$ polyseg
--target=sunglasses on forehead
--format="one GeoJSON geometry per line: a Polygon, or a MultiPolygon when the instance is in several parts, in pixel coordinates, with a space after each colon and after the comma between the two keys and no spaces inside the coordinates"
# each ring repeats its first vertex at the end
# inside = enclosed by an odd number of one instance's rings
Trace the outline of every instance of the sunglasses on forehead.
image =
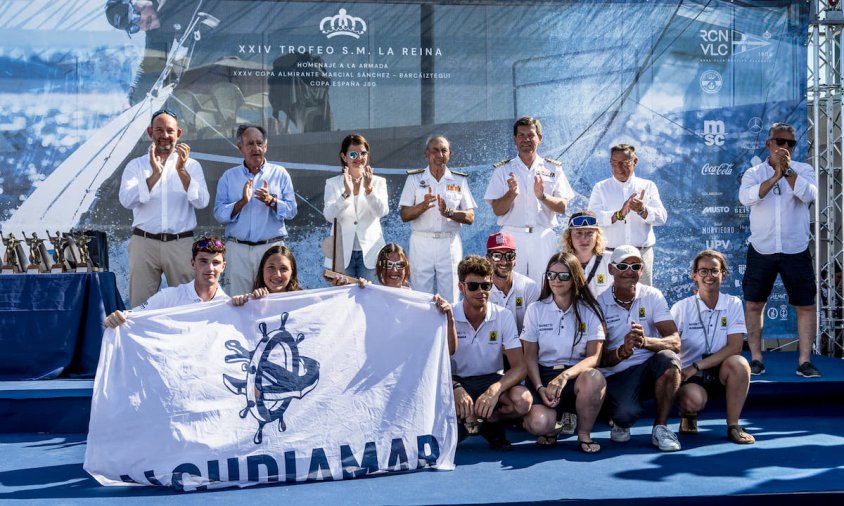
{"type": "Polygon", "coordinates": [[[364,157],[368,156],[369,152],[364,150],[359,152],[355,151],[347,152],[347,156],[353,160],[354,160],[360,157],[364,157]]]}
{"type": "Polygon", "coordinates": [[[205,238],[195,241],[192,248],[194,252],[201,251],[211,251],[221,253],[225,253],[225,244],[221,240],[217,239],[205,238]]]}
{"type": "Polygon", "coordinates": [[[574,216],[570,218],[569,223],[569,228],[589,227],[593,227],[597,226],[597,218],[593,216],[587,215],[580,215],[578,216],[574,216]]]}
{"type": "Polygon", "coordinates": [[[169,115],[175,119],[178,120],[178,118],[177,114],[167,109],[160,109],[152,114],[151,120],[153,120],[157,117],[163,114],[165,114],[169,115]]]}
{"type": "Polygon", "coordinates": [[[623,263],[616,263],[612,265],[614,265],[619,271],[624,272],[631,268],[635,272],[640,271],[643,267],[643,263],[635,263],[631,264],[623,263]]]}
{"type": "Polygon", "coordinates": [[[463,282],[469,292],[473,292],[481,288],[484,292],[490,291],[492,286],[492,282],[463,282]]]}
{"type": "Polygon", "coordinates": [[[789,148],[790,147],[794,147],[797,143],[797,141],[792,139],[773,138],[770,140],[773,140],[777,145],[778,146],[783,146],[787,144],[789,148]]]}
{"type": "Polygon", "coordinates": [[[488,257],[493,261],[498,262],[502,260],[509,261],[513,261],[516,257],[516,251],[500,252],[489,252],[488,257]]]}

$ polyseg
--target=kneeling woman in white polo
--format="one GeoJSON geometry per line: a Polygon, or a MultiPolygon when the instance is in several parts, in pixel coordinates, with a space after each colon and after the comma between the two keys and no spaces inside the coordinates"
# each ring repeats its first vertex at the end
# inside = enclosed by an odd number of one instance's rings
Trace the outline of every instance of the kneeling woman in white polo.
{"type": "Polygon", "coordinates": [[[540,299],[528,307],[521,336],[525,352],[527,375],[534,397],[534,402],[524,421],[525,429],[538,437],[537,444],[547,446],[556,445],[555,421],[562,411],[576,412],[578,421],[577,429],[579,448],[585,453],[597,453],[601,446],[591,440],[591,431],[604,399],[606,384],[604,377],[596,368],[601,355],[605,332],[601,311],[595,298],[589,290],[582,267],[574,254],[556,253],[547,264],[540,299]]]}

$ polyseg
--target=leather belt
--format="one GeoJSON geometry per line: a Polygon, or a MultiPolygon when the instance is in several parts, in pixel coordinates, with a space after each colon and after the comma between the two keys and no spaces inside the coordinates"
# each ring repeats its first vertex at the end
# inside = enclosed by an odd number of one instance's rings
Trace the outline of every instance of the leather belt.
{"type": "Polygon", "coordinates": [[[416,231],[412,231],[412,234],[422,237],[435,239],[446,238],[453,238],[456,234],[456,232],[430,232],[416,231]]]}
{"type": "Polygon", "coordinates": [[[228,241],[232,241],[236,243],[251,246],[257,246],[269,244],[285,240],[283,236],[279,236],[274,238],[258,241],[252,241],[240,240],[235,238],[229,237],[225,239],[228,241]]]}
{"type": "Polygon", "coordinates": [[[543,231],[546,228],[535,226],[515,226],[505,225],[500,228],[504,231],[509,231],[523,233],[534,233],[543,231]]]}
{"type": "Polygon", "coordinates": [[[193,231],[188,231],[176,234],[163,233],[159,234],[150,233],[137,228],[133,228],[132,233],[134,235],[163,242],[167,242],[190,237],[194,235],[193,231]]]}

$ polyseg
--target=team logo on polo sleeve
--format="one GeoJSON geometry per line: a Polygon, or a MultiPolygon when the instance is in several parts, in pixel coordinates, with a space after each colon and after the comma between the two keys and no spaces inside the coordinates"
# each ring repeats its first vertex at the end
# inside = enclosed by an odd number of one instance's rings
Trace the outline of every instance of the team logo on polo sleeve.
{"type": "Polygon", "coordinates": [[[489,336],[489,341],[490,343],[494,343],[497,342],[498,338],[498,334],[497,331],[493,330],[494,331],[490,331],[489,336]]]}
{"type": "Polygon", "coordinates": [[[225,356],[226,363],[240,362],[246,378],[235,378],[223,373],[223,383],[232,393],[246,396],[246,407],[238,413],[241,418],[246,418],[249,413],[258,421],[258,429],[252,441],[256,444],[261,444],[264,425],[277,420],[279,432],[286,430],[286,425],[282,417],[294,399],[301,399],[316,387],[319,379],[319,363],[311,358],[299,356],[298,344],[305,338],[301,332],[295,337],[284,328],[289,314],[285,312],[281,316],[281,326],[276,330],[268,331],[266,323],[262,322],[258,326],[263,336],[253,351],[246,350],[237,340],[230,340],[225,343],[226,348],[237,353],[225,356]]]}

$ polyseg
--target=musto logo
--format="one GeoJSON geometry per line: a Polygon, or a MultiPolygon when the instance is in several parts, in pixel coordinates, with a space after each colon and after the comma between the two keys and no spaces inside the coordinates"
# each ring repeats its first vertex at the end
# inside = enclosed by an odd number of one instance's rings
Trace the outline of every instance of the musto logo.
{"type": "Polygon", "coordinates": [[[236,378],[223,374],[224,385],[233,393],[246,396],[246,407],[238,413],[242,419],[251,414],[258,422],[258,428],[253,440],[255,444],[261,444],[264,425],[278,420],[279,431],[287,430],[283,417],[293,399],[301,399],[316,387],[319,379],[319,363],[313,359],[300,356],[297,345],[305,338],[301,333],[294,339],[291,333],[284,328],[289,314],[285,312],[281,316],[281,325],[279,329],[268,332],[266,323],[260,323],[259,328],[263,336],[253,351],[246,350],[238,341],[230,340],[225,343],[226,348],[237,353],[224,357],[227,363],[242,362],[242,368],[245,373],[245,378],[236,378]]]}

